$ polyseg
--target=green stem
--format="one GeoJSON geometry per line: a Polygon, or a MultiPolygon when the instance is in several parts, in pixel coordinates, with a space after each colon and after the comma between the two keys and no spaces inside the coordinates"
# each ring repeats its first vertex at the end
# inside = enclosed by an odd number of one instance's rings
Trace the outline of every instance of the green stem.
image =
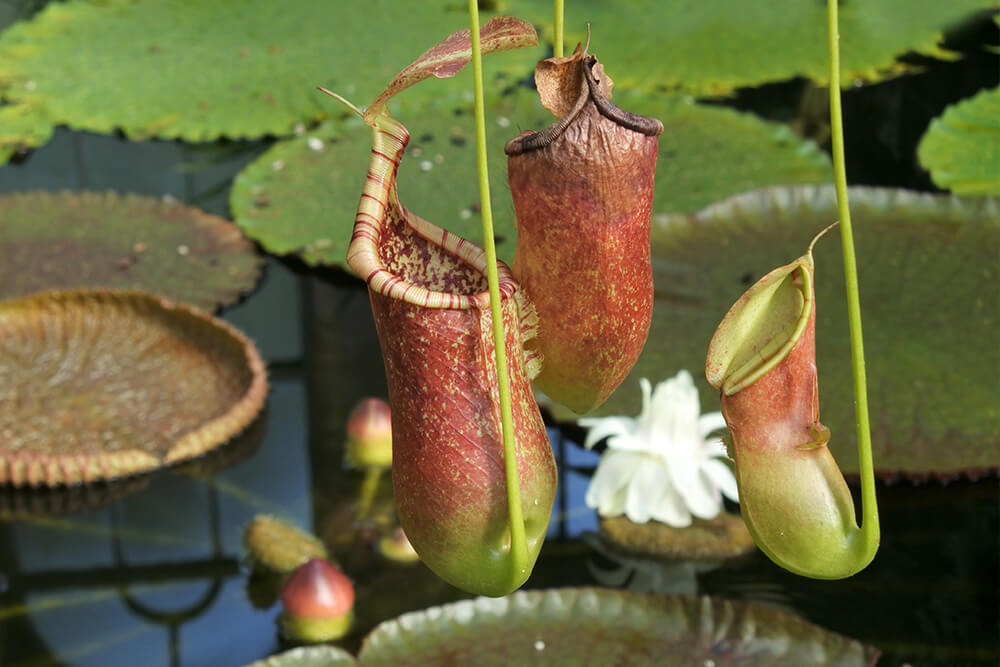
{"type": "Polygon", "coordinates": [[[879,546],[880,534],[871,446],[866,379],[857,271],[847,189],[841,103],[838,15],[838,0],[828,0],[828,43],[830,66],[829,90],[832,151],[835,183],[840,221],[852,359],[852,368],[855,400],[859,463],[862,497],[862,540],[857,555],[862,560],[859,569],[872,560],[879,546]]]}
{"type": "Polygon", "coordinates": [[[383,471],[383,467],[368,467],[365,471],[359,494],[359,501],[356,519],[359,521],[366,519],[372,507],[383,471]]]}
{"type": "Polygon", "coordinates": [[[510,530],[513,575],[516,579],[528,568],[529,562],[520,493],[509,379],[507,369],[505,338],[498,281],[497,262],[493,226],[487,160],[482,59],[479,30],[478,0],[469,0],[469,8],[475,107],[476,144],[482,220],[495,351],[501,416],[510,530]]]}
{"type": "Polygon", "coordinates": [[[556,57],[563,57],[564,53],[564,0],[554,0],[554,38],[553,55],[556,57]]]}

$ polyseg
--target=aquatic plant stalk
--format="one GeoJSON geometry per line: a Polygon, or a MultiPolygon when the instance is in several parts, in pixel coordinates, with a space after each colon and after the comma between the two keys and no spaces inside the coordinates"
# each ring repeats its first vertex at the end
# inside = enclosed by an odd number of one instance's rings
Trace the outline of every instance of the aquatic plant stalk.
{"type": "Polygon", "coordinates": [[[563,57],[564,53],[564,0],[554,0],[554,18],[553,57],[563,57]]]}
{"type": "Polygon", "coordinates": [[[831,143],[843,256],[855,402],[860,481],[861,481],[863,546],[858,556],[862,568],[873,559],[880,542],[880,529],[875,488],[874,468],[872,454],[858,280],[846,177],[844,137],[841,105],[838,0],[828,0],[828,45],[830,65],[829,95],[830,99],[831,143]]]}
{"type": "Polygon", "coordinates": [[[470,33],[472,53],[477,163],[488,284],[496,361],[510,526],[511,552],[511,565],[515,576],[528,570],[529,562],[522,509],[511,401],[510,383],[507,368],[503,322],[500,299],[488,172],[483,85],[482,58],[477,0],[469,0],[470,33]]]}

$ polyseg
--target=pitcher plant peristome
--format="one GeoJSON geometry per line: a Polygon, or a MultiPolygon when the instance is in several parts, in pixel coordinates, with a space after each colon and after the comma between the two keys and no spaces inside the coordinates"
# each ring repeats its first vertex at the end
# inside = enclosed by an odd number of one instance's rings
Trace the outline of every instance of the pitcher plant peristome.
{"type": "Polygon", "coordinates": [[[536,66],[535,79],[542,103],[560,119],[542,132],[525,132],[507,143],[508,177],[517,217],[518,235],[513,272],[538,309],[542,324],[534,345],[546,361],[536,383],[549,397],[582,414],[602,404],[628,374],[646,342],[652,314],[653,290],[649,237],[658,139],[663,130],[662,122],[625,111],[610,102],[612,82],[596,59],[578,47],[570,57],[545,59],[536,66]]]}
{"type": "MultiPolygon", "coordinates": [[[[539,366],[538,356],[523,346],[537,329],[536,313],[505,265],[497,263],[507,365],[511,391],[521,512],[523,518],[526,561],[515,559],[508,499],[492,316],[487,288],[487,261],[485,251],[405,210],[396,195],[397,167],[410,137],[405,127],[390,116],[385,104],[395,93],[429,76],[454,76],[471,58],[470,30],[454,33],[403,70],[362,116],[374,130],[370,164],[348,253],[348,264],[367,281],[385,366],[392,410],[393,482],[400,522],[417,552],[432,570],[454,585],[479,594],[504,595],[527,580],[544,538],[555,493],[556,475],[554,459],[530,383],[539,366]]],[[[480,34],[482,52],[534,44],[537,39],[529,23],[499,16],[486,24],[480,34]]]]}

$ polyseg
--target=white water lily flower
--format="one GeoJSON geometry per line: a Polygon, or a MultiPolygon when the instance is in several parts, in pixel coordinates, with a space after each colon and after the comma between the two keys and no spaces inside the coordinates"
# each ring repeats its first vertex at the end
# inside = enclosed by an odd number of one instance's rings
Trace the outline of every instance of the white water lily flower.
{"type": "Polygon", "coordinates": [[[607,446],[586,494],[587,505],[607,517],[625,514],[632,522],[641,523],[654,519],[675,527],[691,525],[692,516],[709,520],[719,514],[723,506],[722,495],[738,501],[737,485],[734,475],[724,460],[725,448],[720,438],[708,438],[710,433],[724,427],[725,423],[720,411],[701,415],[698,391],[689,372],[683,369],[674,377],[659,383],[654,392],[648,379],[640,379],[643,398],[641,412],[637,418],[620,416],[580,419],[579,424],[590,429],[584,444],[588,449],[607,436],[607,446]]]}

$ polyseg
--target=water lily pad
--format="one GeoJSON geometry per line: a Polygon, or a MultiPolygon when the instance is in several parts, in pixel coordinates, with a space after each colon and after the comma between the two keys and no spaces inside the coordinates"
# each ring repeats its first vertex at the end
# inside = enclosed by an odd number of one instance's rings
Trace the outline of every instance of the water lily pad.
{"type": "Polygon", "coordinates": [[[379,625],[366,639],[359,657],[364,666],[444,664],[471,665],[543,665],[550,666],[592,664],[639,665],[756,665],[805,667],[809,665],[838,666],[874,664],[878,651],[797,618],[764,606],[703,597],[647,595],[611,590],[581,588],[544,591],[518,592],[503,598],[466,600],[405,615],[379,625]]]}
{"type": "Polygon", "coordinates": [[[935,183],[958,194],[975,195],[1000,195],[1000,88],[982,91],[973,97],[948,107],[941,116],[932,121],[918,148],[918,156],[922,166],[929,170],[935,183]]]}
{"type": "MultiPolygon", "coordinates": [[[[158,137],[205,141],[220,137],[254,137],[290,134],[295,126],[331,114],[331,104],[314,88],[320,84],[366,105],[395,73],[436,40],[469,25],[464,6],[449,0],[423,1],[418,12],[405,0],[374,3],[250,0],[237,5],[196,0],[109,1],[100,3],[78,0],[50,4],[30,21],[17,23],[0,36],[0,80],[7,84],[2,96],[43,110],[58,124],[105,133],[121,128],[131,138],[158,137]]],[[[536,48],[491,56],[487,67],[490,87],[504,85],[493,76],[507,73],[526,74],[542,52],[536,48]]],[[[399,103],[419,105],[432,98],[471,87],[466,76],[407,92],[399,103]]]]}
{"type": "Polygon", "coordinates": [[[754,543],[741,516],[723,513],[712,519],[706,520],[695,517],[689,527],[677,528],[655,521],[639,524],[623,516],[600,519],[600,530],[602,538],[624,552],[639,555],[672,558],[705,559],[718,559],[732,557],[754,550],[754,543]]]}
{"type": "MultiPolygon", "coordinates": [[[[370,152],[371,130],[359,121],[325,125],[301,137],[279,143],[237,176],[230,203],[237,225],[273,253],[297,253],[309,264],[343,264],[370,152]]],[[[828,179],[828,158],[812,143],[799,138],[785,128],[728,109],[699,105],[674,97],[640,98],[624,96],[615,99],[627,109],[661,119],[666,127],[661,139],[654,206],[657,211],[688,212],[744,189],[774,184],[818,183],[828,179]]],[[[412,118],[397,114],[413,137],[399,169],[399,199],[413,212],[471,241],[481,238],[472,118],[468,108],[442,105],[412,118]]],[[[542,129],[554,121],[552,114],[542,108],[532,90],[487,101],[489,156],[498,256],[511,262],[515,239],[513,209],[507,188],[504,143],[522,129],[542,129]]]]}
{"type": "Polygon", "coordinates": [[[253,662],[245,667],[336,667],[357,665],[357,662],[352,655],[337,647],[326,645],[298,647],[265,659],[253,662]]]}
{"type": "Polygon", "coordinates": [[[147,290],[209,310],[232,302],[255,286],[264,262],[253,246],[231,222],[174,201],[110,193],[64,193],[30,192],[0,195],[0,258],[0,299],[21,296],[47,289],[111,288],[147,290]]]}
{"type": "MultiPolygon", "coordinates": [[[[1000,239],[1000,213],[996,199],[968,200],[885,189],[857,188],[850,190],[861,290],[875,466],[882,475],[948,475],[1000,467],[1000,383],[995,372],[1000,363],[996,334],[1000,312],[1000,265],[996,260],[1000,239]]],[[[690,216],[664,216],[654,221],[653,255],[656,302],[649,340],[629,380],[597,411],[601,414],[637,414],[639,407],[638,377],[661,379],[685,367],[695,374],[706,411],[719,400],[702,376],[707,345],[722,316],[745,289],[768,271],[801,255],[812,236],[838,216],[832,187],[770,188],[737,196],[690,216]]],[[[834,434],[829,445],[845,472],[857,471],[850,355],[840,249],[835,232],[816,246],[817,359],[819,371],[821,418],[834,434]]]]}
{"type": "Polygon", "coordinates": [[[252,343],[229,325],[192,308],[138,291],[47,292],[0,303],[0,483],[43,485],[68,484],[121,477],[190,459],[219,446],[247,426],[263,406],[267,391],[264,365],[252,343]]]}
{"type": "MultiPolygon", "coordinates": [[[[618,87],[651,90],[664,87],[678,87],[699,93],[722,94],[739,87],[804,76],[825,82],[828,73],[826,3],[794,0],[748,3],[738,0],[717,0],[711,3],[636,0],[626,3],[566,3],[566,44],[586,41],[586,26],[591,25],[593,51],[599,55],[618,87]]],[[[980,9],[997,6],[988,0],[881,0],[839,3],[842,75],[845,81],[860,80],[873,81],[904,70],[895,58],[910,52],[952,58],[938,46],[943,31],[980,9]]],[[[551,30],[551,1],[529,0],[518,4],[518,13],[551,30]]]]}
{"type": "Polygon", "coordinates": [[[53,124],[49,121],[45,113],[24,104],[16,105],[0,105],[0,165],[4,164],[13,155],[18,152],[43,145],[51,138],[54,128],[53,124]]]}

